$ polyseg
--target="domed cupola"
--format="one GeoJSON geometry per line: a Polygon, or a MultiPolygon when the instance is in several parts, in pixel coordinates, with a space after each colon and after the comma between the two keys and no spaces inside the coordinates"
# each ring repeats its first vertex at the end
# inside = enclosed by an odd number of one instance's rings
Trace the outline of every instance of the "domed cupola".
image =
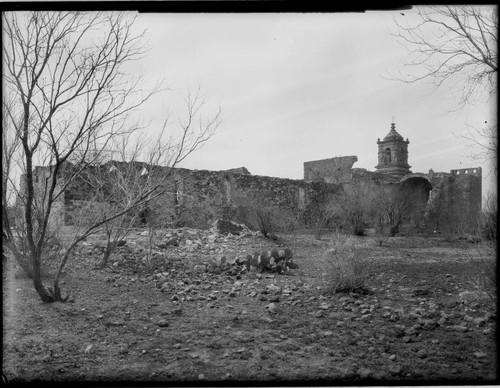
{"type": "Polygon", "coordinates": [[[402,176],[411,173],[408,163],[408,148],[409,140],[405,140],[395,129],[395,124],[394,121],[391,125],[391,129],[381,142],[380,137],[377,141],[378,147],[378,165],[376,166],[377,172],[394,175],[402,176]]]}

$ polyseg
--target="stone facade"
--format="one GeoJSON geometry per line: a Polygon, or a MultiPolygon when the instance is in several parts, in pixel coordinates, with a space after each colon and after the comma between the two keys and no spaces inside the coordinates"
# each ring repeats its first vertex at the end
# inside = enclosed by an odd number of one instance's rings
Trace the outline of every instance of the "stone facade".
{"type": "MultiPolygon", "coordinates": [[[[151,202],[148,207],[147,217],[168,225],[188,225],[207,227],[215,219],[235,219],[238,206],[247,203],[280,209],[293,218],[305,211],[313,204],[333,197],[340,192],[368,197],[385,186],[407,188],[412,194],[412,199],[421,205],[422,213],[428,229],[454,229],[466,222],[470,223],[479,220],[481,209],[481,167],[444,172],[412,173],[408,164],[408,141],[396,132],[394,122],[387,136],[377,141],[379,161],[375,171],[352,167],[357,160],[356,156],[337,157],[304,163],[304,180],[299,180],[253,175],[244,167],[222,171],[192,170],[177,168],[170,170],[165,194],[151,202]]],[[[58,199],[53,214],[54,223],[74,224],[84,216],[93,218],[102,204],[92,202],[87,194],[85,184],[77,180],[69,185],[58,199]],[[93,209],[83,215],[79,208],[93,209]]],[[[36,167],[37,182],[41,182],[48,168],[36,167]]],[[[157,177],[170,169],[157,166],[157,177]]],[[[106,164],[107,170],[111,166],[120,164],[112,161],[106,164]]],[[[139,162],[137,168],[144,168],[139,162]]]]}
{"type": "Polygon", "coordinates": [[[378,164],[376,167],[377,171],[384,174],[397,175],[399,176],[411,173],[408,163],[408,149],[409,139],[405,141],[401,135],[395,130],[395,124],[392,122],[390,132],[386,135],[382,141],[377,140],[378,148],[378,164]]]}
{"type": "Polygon", "coordinates": [[[304,181],[324,181],[330,183],[346,183],[352,180],[352,167],[354,163],[358,161],[357,156],[347,156],[343,157],[337,157],[329,159],[305,162],[304,165],[304,181]]]}

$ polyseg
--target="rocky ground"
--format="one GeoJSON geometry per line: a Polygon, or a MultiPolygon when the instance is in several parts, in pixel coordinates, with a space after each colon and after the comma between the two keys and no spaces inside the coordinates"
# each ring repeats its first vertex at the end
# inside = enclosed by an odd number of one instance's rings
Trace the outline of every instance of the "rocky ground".
{"type": "Polygon", "coordinates": [[[495,259],[485,245],[440,238],[393,238],[383,247],[370,237],[351,238],[347,249],[362,252],[367,271],[367,293],[331,293],[331,274],[327,253],[337,237],[331,234],[318,241],[311,235],[282,236],[275,242],[247,230],[237,235],[183,228],[160,231],[155,237],[152,254],[148,254],[150,241],[147,230],[138,230],[126,237],[126,244],[116,250],[105,269],[96,269],[104,239],[98,236],[84,243],[68,266],[62,285],[73,292],[69,303],[42,304],[38,299],[30,280],[23,277],[11,261],[4,262],[3,371],[10,382],[36,381],[188,381],[192,383],[248,381],[285,382],[301,381],[332,382],[398,382],[423,381],[491,383],[497,380],[496,305],[479,285],[485,261],[495,259]],[[249,271],[236,260],[250,253],[291,247],[297,268],[280,273],[253,269],[249,271]]]}

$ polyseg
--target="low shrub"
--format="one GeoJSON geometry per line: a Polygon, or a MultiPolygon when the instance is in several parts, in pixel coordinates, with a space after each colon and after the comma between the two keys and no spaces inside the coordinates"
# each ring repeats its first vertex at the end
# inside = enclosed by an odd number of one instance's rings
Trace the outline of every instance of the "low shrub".
{"type": "Polygon", "coordinates": [[[473,287],[474,291],[487,296],[496,306],[497,294],[497,277],[496,254],[491,247],[478,249],[480,257],[479,260],[471,260],[471,267],[477,270],[477,275],[469,277],[469,282],[473,287]]]}
{"type": "Polygon", "coordinates": [[[331,292],[341,292],[345,293],[352,292],[368,292],[367,281],[369,273],[368,250],[367,248],[356,247],[353,237],[342,235],[338,235],[334,240],[326,252],[327,266],[327,289],[331,292]]]}
{"type": "Polygon", "coordinates": [[[495,241],[497,237],[497,212],[483,212],[481,219],[481,233],[484,239],[492,241],[495,241]]]}
{"type": "Polygon", "coordinates": [[[294,232],[301,227],[297,216],[292,210],[280,208],[277,206],[269,204],[263,199],[259,201],[248,196],[236,196],[233,198],[235,205],[236,220],[240,223],[244,224],[252,230],[259,230],[263,236],[270,238],[277,233],[287,233],[294,232]]]}

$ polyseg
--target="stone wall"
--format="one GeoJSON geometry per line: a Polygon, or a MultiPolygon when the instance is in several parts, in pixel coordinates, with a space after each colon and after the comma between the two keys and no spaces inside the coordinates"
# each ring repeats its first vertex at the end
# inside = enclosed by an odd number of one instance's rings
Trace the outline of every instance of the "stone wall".
{"type": "Polygon", "coordinates": [[[328,183],[348,183],[352,178],[351,172],[353,164],[358,161],[357,156],[346,156],[344,157],[334,157],[334,158],[305,162],[304,165],[304,179],[306,182],[317,181],[324,181],[328,183]]]}
{"type": "MultiPolygon", "coordinates": [[[[148,208],[138,208],[135,212],[147,215],[148,222],[168,226],[182,225],[206,228],[216,219],[233,219],[238,216],[239,207],[247,205],[277,209],[292,218],[319,204],[332,199],[339,191],[359,196],[366,202],[370,202],[382,187],[389,184],[408,184],[415,189],[415,199],[425,205],[425,217],[429,228],[442,230],[462,227],[465,222],[474,223],[479,220],[481,209],[481,168],[452,170],[448,173],[411,173],[401,177],[352,167],[358,157],[347,156],[304,163],[304,180],[299,180],[253,175],[244,167],[222,171],[175,169],[156,167],[151,179],[163,179],[166,175],[165,193],[149,203],[148,208]]],[[[91,187],[80,179],[71,183],[56,203],[52,214],[51,223],[55,225],[80,223],[85,216],[91,221],[100,214],[103,204],[94,200],[91,187]]],[[[48,168],[36,167],[36,192],[40,192],[48,168]]],[[[143,169],[142,163],[133,168],[143,169]]],[[[107,164],[102,171],[111,170],[107,164]]]]}
{"type": "Polygon", "coordinates": [[[329,191],[338,190],[338,186],[328,184],[320,182],[306,182],[302,180],[298,180],[252,175],[245,169],[218,171],[175,169],[173,176],[173,191],[159,198],[151,207],[155,218],[167,215],[166,223],[194,225],[201,227],[208,227],[213,220],[218,218],[231,219],[236,218],[239,206],[253,206],[279,209],[291,215],[297,215],[319,196],[329,191]]]}
{"type": "Polygon", "coordinates": [[[449,192],[449,210],[451,214],[451,221],[457,229],[468,229],[478,224],[481,208],[482,172],[481,168],[471,168],[467,169],[461,169],[451,170],[448,178],[449,192]]]}

